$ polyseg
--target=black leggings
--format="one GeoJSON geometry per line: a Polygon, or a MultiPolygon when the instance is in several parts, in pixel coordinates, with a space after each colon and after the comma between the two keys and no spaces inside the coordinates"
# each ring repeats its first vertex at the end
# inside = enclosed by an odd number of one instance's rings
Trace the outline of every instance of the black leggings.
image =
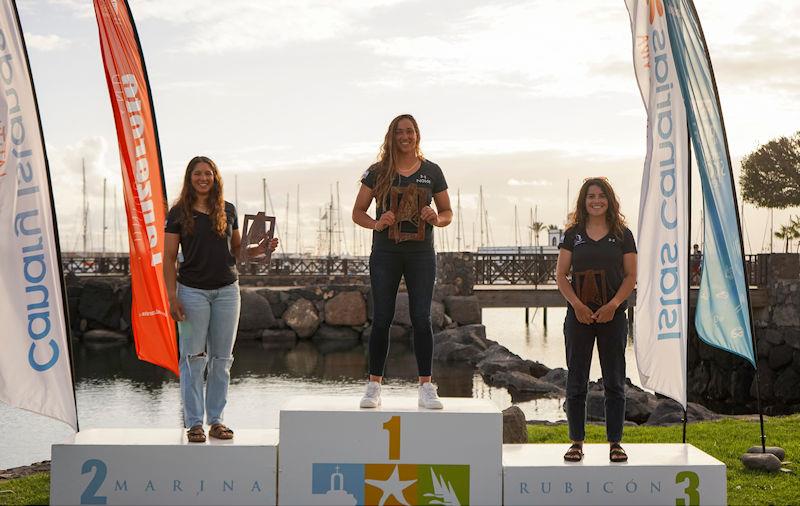
{"type": "Polygon", "coordinates": [[[401,252],[373,251],[370,256],[370,276],[374,310],[371,335],[369,341],[369,373],[375,376],[383,376],[389,348],[389,338],[390,328],[394,318],[396,297],[401,278],[404,276],[409,298],[409,307],[413,331],[414,346],[419,376],[430,376],[432,368],[433,344],[433,335],[430,311],[436,272],[436,256],[433,250],[414,252],[401,252]]]}

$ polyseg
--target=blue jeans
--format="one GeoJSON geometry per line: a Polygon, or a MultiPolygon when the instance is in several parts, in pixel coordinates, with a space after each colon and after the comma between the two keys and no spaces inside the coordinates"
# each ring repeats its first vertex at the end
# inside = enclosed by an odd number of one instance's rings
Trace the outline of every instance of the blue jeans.
{"type": "Polygon", "coordinates": [[[611,321],[604,323],[583,324],[578,321],[573,310],[569,306],[564,324],[565,343],[568,369],[566,395],[566,408],[570,440],[581,441],[585,439],[586,403],[590,368],[595,339],[597,343],[604,388],[604,403],[607,439],[610,442],[618,442],[622,439],[626,400],[625,395],[625,349],[627,341],[627,320],[624,310],[618,310],[611,321]]]}
{"type": "Polygon", "coordinates": [[[431,376],[433,349],[433,336],[431,318],[431,306],[436,273],[436,253],[432,251],[404,252],[372,251],[370,258],[370,278],[374,309],[372,327],[369,343],[369,371],[371,375],[383,376],[389,348],[389,331],[394,318],[396,298],[401,276],[405,279],[406,287],[408,292],[410,316],[413,329],[413,342],[418,368],[418,376],[431,376]]]}
{"type": "Polygon", "coordinates": [[[240,309],[240,297],[238,281],[218,289],[208,290],[193,288],[177,283],[177,296],[184,308],[185,320],[178,323],[180,352],[180,383],[184,412],[185,427],[190,428],[197,425],[202,425],[205,412],[209,424],[221,423],[226,402],[231,366],[233,361],[232,352],[239,321],[240,309]],[[207,369],[207,382],[204,399],[203,381],[207,369]]]}

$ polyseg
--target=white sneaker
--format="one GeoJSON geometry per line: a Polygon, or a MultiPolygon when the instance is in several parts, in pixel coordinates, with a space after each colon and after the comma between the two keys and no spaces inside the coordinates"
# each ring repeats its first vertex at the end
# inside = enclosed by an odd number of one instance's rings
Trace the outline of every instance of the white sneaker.
{"type": "Polygon", "coordinates": [[[419,406],[428,409],[442,409],[443,405],[437,393],[437,388],[432,382],[427,382],[420,385],[419,390],[419,406]]]}
{"type": "Polygon", "coordinates": [[[366,391],[360,402],[360,408],[375,408],[381,406],[381,399],[380,395],[381,391],[381,384],[374,381],[368,382],[366,391]]]}

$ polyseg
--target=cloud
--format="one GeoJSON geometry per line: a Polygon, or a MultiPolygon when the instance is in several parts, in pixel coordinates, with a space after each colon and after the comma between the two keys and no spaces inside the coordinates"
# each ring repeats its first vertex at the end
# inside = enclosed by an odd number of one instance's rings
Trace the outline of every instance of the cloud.
{"type": "Polygon", "coordinates": [[[547,186],[551,186],[552,182],[543,179],[537,180],[521,180],[512,178],[507,181],[508,186],[532,186],[536,187],[547,186]]]}
{"type": "Polygon", "coordinates": [[[70,40],[55,34],[41,35],[26,33],[25,36],[25,41],[28,48],[41,51],[57,51],[67,49],[71,44],[70,40]]]}

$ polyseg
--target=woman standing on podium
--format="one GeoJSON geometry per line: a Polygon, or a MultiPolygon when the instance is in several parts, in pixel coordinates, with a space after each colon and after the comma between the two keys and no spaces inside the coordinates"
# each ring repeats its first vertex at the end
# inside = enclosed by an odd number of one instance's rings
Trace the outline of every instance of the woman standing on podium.
{"type": "MultiPolygon", "coordinates": [[[[241,243],[236,208],[223,198],[223,182],[216,164],[206,156],[196,156],[188,162],[179,199],[168,213],[166,225],[164,276],[172,318],[178,322],[180,357],[180,383],[185,425],[189,442],[206,442],[203,426],[204,414],[210,426],[209,436],[219,439],[233,439],[233,431],[222,424],[232,361],[232,352],[239,320],[240,300],[236,259],[239,255],[241,243]],[[176,273],[178,245],[183,253],[183,259],[176,273]],[[204,396],[203,385],[206,369],[208,378],[204,396]]],[[[267,247],[274,252],[279,240],[274,239],[268,244],[260,244],[247,255],[263,254],[267,247]]]]}
{"type": "Polygon", "coordinates": [[[370,258],[370,277],[374,311],[371,334],[369,340],[369,380],[365,394],[359,403],[362,408],[374,408],[381,405],[381,384],[389,348],[389,333],[395,311],[395,303],[401,277],[404,277],[408,292],[410,313],[413,330],[413,342],[419,373],[419,406],[430,409],[443,409],[432,379],[433,336],[430,311],[436,272],[436,257],[433,240],[433,226],[445,227],[452,221],[452,214],[446,181],[439,166],[423,157],[420,147],[420,132],[416,120],[407,113],[392,119],[385,136],[378,159],[362,176],[360,189],[353,208],[352,219],[358,225],[373,230],[373,240],[370,258]],[[374,198],[376,202],[376,220],[366,213],[374,198]],[[415,195],[411,185],[421,192],[423,206],[418,209],[420,200],[407,197],[415,195]],[[393,199],[400,202],[398,216],[391,209],[393,199]],[[400,196],[397,189],[404,189],[406,199],[400,196]],[[413,239],[401,240],[400,233],[413,239]],[[435,202],[436,210],[430,207],[431,201],[435,202]],[[409,205],[412,216],[409,222],[409,205]]]}
{"type": "Polygon", "coordinates": [[[585,431],[587,386],[594,344],[596,338],[603,379],[607,439],[610,444],[609,459],[613,462],[624,462],[628,458],[621,445],[625,408],[625,350],[627,339],[626,301],[635,286],[637,261],[635,241],[631,232],[626,226],[614,191],[606,178],[598,177],[585,180],[580,190],[574,212],[570,216],[570,222],[560,244],[557,265],[557,285],[568,304],[564,326],[565,344],[568,368],[566,406],[570,438],[573,444],[564,456],[565,461],[576,462],[582,460],[585,431]]]}

